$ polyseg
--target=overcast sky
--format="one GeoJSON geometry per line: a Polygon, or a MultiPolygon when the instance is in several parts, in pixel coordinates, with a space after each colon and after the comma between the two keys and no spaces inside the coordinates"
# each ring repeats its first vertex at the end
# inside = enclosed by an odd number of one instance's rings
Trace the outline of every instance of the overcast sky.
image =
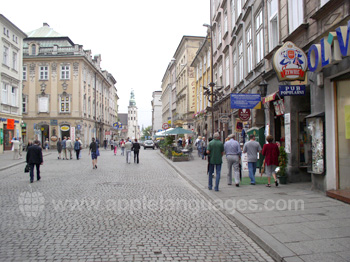
{"type": "Polygon", "coordinates": [[[117,81],[116,85],[119,98],[119,113],[126,113],[131,89],[134,88],[136,103],[139,113],[139,125],[146,127],[152,125],[151,110],[152,91],[161,90],[161,81],[166,69],[174,54],[183,35],[206,36],[206,28],[201,25],[210,22],[210,0],[110,0],[90,1],[74,0],[68,1],[20,0],[18,1],[2,1],[0,12],[21,30],[26,33],[41,27],[45,21],[49,26],[62,35],[67,36],[76,44],[82,45],[85,50],[91,49],[93,55],[100,54],[102,58],[101,67],[111,73],[117,81]]]}

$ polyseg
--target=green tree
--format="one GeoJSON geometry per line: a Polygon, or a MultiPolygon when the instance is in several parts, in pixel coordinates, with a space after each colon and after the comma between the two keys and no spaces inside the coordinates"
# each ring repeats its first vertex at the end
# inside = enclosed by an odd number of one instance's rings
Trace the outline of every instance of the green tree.
{"type": "Polygon", "coordinates": [[[143,134],[141,138],[143,140],[147,140],[148,138],[148,137],[152,137],[152,126],[149,126],[143,129],[143,134]],[[147,136],[147,139],[146,138],[147,136]]]}

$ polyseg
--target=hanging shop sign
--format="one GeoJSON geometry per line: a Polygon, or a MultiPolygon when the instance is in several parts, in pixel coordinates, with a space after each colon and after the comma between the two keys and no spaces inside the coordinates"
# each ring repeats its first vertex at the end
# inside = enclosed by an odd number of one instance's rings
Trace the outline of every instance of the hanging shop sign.
{"type": "Polygon", "coordinates": [[[307,61],[307,57],[303,50],[298,47],[293,43],[288,41],[282,47],[278,49],[274,55],[273,62],[273,66],[275,70],[278,77],[279,81],[285,81],[304,80],[308,66],[307,61]]]}
{"type": "Polygon", "coordinates": [[[305,95],[306,87],[305,85],[279,85],[279,92],[280,96],[303,96],[305,95]]]}
{"type": "Polygon", "coordinates": [[[283,99],[279,99],[281,100],[274,101],[273,103],[275,110],[276,115],[279,116],[284,114],[285,112],[284,102],[283,99]]]}
{"type": "Polygon", "coordinates": [[[61,131],[67,131],[71,128],[69,126],[61,126],[61,131]]]}
{"type": "Polygon", "coordinates": [[[236,119],[236,132],[241,132],[243,129],[243,122],[238,119],[236,119]]]}
{"type": "Polygon", "coordinates": [[[50,138],[51,141],[53,142],[57,142],[58,138],[56,135],[52,135],[50,138]]]}
{"type": "Polygon", "coordinates": [[[261,98],[260,94],[231,94],[231,109],[253,109],[261,102],[261,98]]]}
{"type": "Polygon", "coordinates": [[[238,114],[239,118],[243,121],[248,121],[250,118],[250,109],[239,109],[238,114]]]}
{"type": "Polygon", "coordinates": [[[262,99],[263,104],[264,104],[271,101],[275,100],[276,96],[278,92],[274,92],[274,93],[267,96],[262,99]]]}
{"type": "Polygon", "coordinates": [[[341,26],[336,28],[335,32],[329,32],[328,36],[320,40],[320,44],[313,44],[309,49],[307,58],[309,70],[312,72],[317,72],[321,71],[325,67],[337,63],[342,60],[342,57],[350,56],[349,40],[350,38],[350,19],[347,23],[347,26],[341,26]]]}
{"type": "Polygon", "coordinates": [[[219,119],[221,123],[228,123],[230,121],[230,117],[227,115],[222,115],[222,117],[221,115],[219,119]]]}

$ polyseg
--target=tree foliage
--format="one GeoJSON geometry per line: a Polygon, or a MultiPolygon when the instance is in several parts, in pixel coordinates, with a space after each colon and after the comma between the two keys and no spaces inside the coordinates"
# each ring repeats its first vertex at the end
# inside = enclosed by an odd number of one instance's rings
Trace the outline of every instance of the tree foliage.
{"type": "Polygon", "coordinates": [[[152,126],[149,126],[143,129],[143,134],[141,138],[141,139],[145,140],[146,137],[151,137],[152,135],[152,126]]]}

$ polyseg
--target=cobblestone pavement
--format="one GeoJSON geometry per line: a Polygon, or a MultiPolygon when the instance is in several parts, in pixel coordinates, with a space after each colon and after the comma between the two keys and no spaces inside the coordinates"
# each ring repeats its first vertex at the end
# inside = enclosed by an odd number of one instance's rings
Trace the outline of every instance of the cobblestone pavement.
{"type": "Polygon", "coordinates": [[[156,150],[141,150],[140,155],[140,164],[126,164],[125,158],[119,155],[114,156],[112,152],[101,150],[101,156],[98,161],[98,168],[93,170],[87,151],[83,150],[81,160],[58,160],[55,152],[45,157],[41,172],[42,180],[29,184],[29,175],[23,173],[24,164],[0,171],[0,206],[1,212],[0,237],[0,261],[9,261],[147,261],[274,261],[229,219],[213,207],[194,189],[183,179],[158,155],[156,150]]]}

